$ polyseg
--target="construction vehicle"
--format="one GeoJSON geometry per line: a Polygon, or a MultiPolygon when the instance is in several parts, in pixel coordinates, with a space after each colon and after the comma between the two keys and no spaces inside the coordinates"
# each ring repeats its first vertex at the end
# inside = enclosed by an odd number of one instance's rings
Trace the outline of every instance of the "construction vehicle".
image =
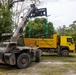
{"type": "Polygon", "coordinates": [[[0,42],[0,63],[3,63],[11,65],[15,65],[19,68],[25,68],[29,66],[31,61],[31,57],[32,59],[35,55],[36,62],[39,62],[40,60],[40,49],[39,51],[38,47],[27,47],[24,45],[17,45],[18,39],[19,41],[20,36],[23,32],[23,29],[29,20],[29,18],[33,17],[42,16],[46,16],[47,15],[47,11],[46,8],[43,8],[39,9],[34,5],[36,4],[31,4],[29,9],[28,9],[27,13],[25,17],[23,17],[21,22],[18,26],[16,30],[12,36],[11,37],[9,41],[9,38],[11,34],[9,34],[7,33],[8,36],[5,38],[4,39],[5,34],[2,35],[2,40],[0,42]]]}
{"type": "Polygon", "coordinates": [[[69,56],[69,52],[74,52],[75,50],[75,44],[73,38],[70,36],[61,36],[58,34],[54,34],[52,37],[48,38],[24,38],[24,42],[26,46],[30,46],[33,47],[38,46],[39,48],[40,49],[45,52],[53,52],[58,53],[59,56],[65,56],[63,57],[69,56]]]}

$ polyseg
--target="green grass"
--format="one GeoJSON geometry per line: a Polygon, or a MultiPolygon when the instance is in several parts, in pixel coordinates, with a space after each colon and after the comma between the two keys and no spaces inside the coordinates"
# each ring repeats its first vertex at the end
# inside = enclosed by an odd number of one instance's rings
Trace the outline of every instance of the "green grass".
{"type": "Polygon", "coordinates": [[[68,62],[76,62],[76,54],[74,53],[72,53],[68,56],[70,57],[60,57],[55,54],[46,54],[42,55],[41,60],[42,61],[52,61],[52,62],[56,61],[59,62],[57,61],[68,62]]]}
{"type": "MultiPolygon", "coordinates": [[[[47,63],[48,62],[53,62],[51,63],[56,62],[64,62],[62,63],[68,62],[68,64],[50,64],[46,65],[48,64],[43,64],[43,63],[40,65],[34,65],[38,67],[36,68],[40,69],[38,71],[39,75],[66,75],[70,74],[69,70],[75,71],[74,72],[74,74],[76,74],[75,70],[76,72],[76,64],[72,64],[72,63],[76,63],[76,53],[72,53],[68,56],[70,57],[60,57],[55,54],[44,53],[46,54],[42,55],[41,60],[41,62],[47,63]],[[69,64],[70,61],[71,64],[69,64]]],[[[71,73],[71,75],[72,75],[72,74],[71,73]]]]}
{"type": "MultiPolygon", "coordinates": [[[[67,69],[69,68],[66,68],[62,65],[58,65],[54,64],[50,65],[52,64],[40,64],[42,65],[38,65],[37,67],[39,70],[40,75],[61,75],[69,70],[67,69]]],[[[46,61],[46,63],[47,63],[47,62],[46,61]]]]}
{"type": "Polygon", "coordinates": [[[50,68],[51,69],[44,67],[47,69],[44,69],[40,70],[41,74],[42,75],[62,75],[63,73],[68,71],[68,69],[64,68],[60,68],[56,67],[50,68]]]}
{"type": "Polygon", "coordinates": [[[63,66],[76,71],[76,64],[63,64],[65,65],[63,66]]]}

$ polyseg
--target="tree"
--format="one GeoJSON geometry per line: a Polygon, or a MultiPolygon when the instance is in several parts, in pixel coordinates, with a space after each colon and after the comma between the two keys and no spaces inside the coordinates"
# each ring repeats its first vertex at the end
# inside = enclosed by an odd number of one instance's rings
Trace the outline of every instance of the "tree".
{"type": "Polygon", "coordinates": [[[72,36],[75,41],[76,44],[76,21],[74,21],[72,25],[71,23],[69,26],[70,32],[71,37],[72,36]]]}
{"type": "Polygon", "coordinates": [[[40,35],[39,37],[41,37],[41,35],[45,35],[46,37],[46,31],[48,31],[48,33],[47,37],[51,37],[52,34],[56,33],[56,32],[53,26],[53,23],[51,22],[48,23],[48,30],[46,30],[46,19],[44,18],[37,18],[33,21],[30,21],[27,25],[25,30],[24,33],[26,37],[34,37],[40,35]]]}
{"type": "Polygon", "coordinates": [[[0,3],[0,37],[1,39],[1,34],[4,33],[12,32],[12,23],[13,25],[12,16],[12,11],[8,9],[8,3],[6,2],[4,2],[4,0],[0,3]]]}
{"type": "Polygon", "coordinates": [[[67,28],[64,24],[62,28],[60,25],[57,29],[57,33],[61,35],[65,35],[67,28]]]}
{"type": "Polygon", "coordinates": [[[60,27],[57,29],[57,33],[60,33],[58,34],[63,35],[72,36],[76,44],[76,21],[73,22],[73,23],[68,26],[70,27],[62,26],[64,27],[60,27]]]}

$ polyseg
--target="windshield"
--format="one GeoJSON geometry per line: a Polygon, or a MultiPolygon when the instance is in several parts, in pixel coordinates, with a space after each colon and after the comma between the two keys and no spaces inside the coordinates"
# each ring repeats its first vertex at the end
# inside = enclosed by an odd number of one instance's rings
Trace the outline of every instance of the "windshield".
{"type": "MultiPolygon", "coordinates": [[[[5,43],[10,42],[11,36],[2,36],[2,39],[0,41],[0,47],[3,47],[7,45],[2,42],[7,42],[5,43]]],[[[24,46],[24,43],[23,38],[19,38],[19,39],[17,43],[18,46],[24,46]]]]}
{"type": "Polygon", "coordinates": [[[11,36],[2,36],[1,42],[10,42],[11,36]]]}
{"type": "Polygon", "coordinates": [[[1,47],[6,47],[7,45],[7,42],[11,42],[10,41],[11,36],[2,36],[0,42],[0,47],[3,48],[1,47]],[[6,43],[4,43],[5,41],[6,43]]]}
{"type": "Polygon", "coordinates": [[[73,43],[73,42],[72,38],[67,38],[67,42],[73,43]]]}

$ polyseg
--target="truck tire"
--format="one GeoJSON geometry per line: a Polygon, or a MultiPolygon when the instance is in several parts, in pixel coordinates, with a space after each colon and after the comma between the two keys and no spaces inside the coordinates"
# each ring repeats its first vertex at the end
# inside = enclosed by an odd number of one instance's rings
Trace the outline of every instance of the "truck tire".
{"type": "Polygon", "coordinates": [[[68,57],[69,55],[69,51],[66,49],[64,49],[61,53],[62,57],[68,57]]]}
{"type": "Polygon", "coordinates": [[[39,48],[36,52],[35,60],[36,62],[40,62],[41,52],[41,50],[39,48]]]}
{"type": "Polygon", "coordinates": [[[17,61],[17,67],[21,69],[26,68],[30,65],[30,56],[29,55],[25,53],[22,53],[18,56],[17,61]]]}

